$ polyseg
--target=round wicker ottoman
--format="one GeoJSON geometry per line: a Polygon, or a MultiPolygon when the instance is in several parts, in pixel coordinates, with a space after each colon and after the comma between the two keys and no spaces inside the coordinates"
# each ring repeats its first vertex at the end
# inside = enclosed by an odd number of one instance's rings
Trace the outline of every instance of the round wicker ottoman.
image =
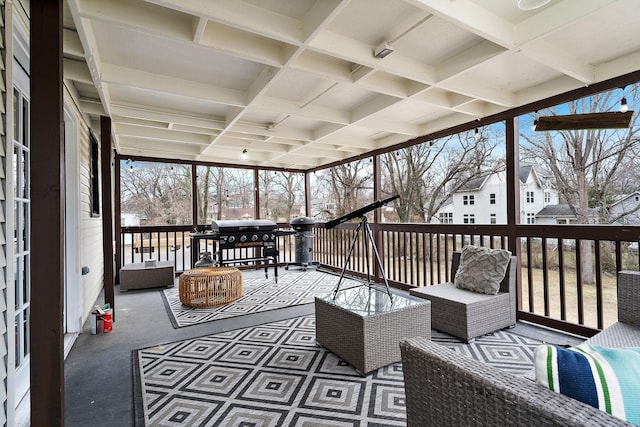
{"type": "Polygon", "coordinates": [[[242,274],[238,269],[231,267],[209,267],[207,268],[198,268],[185,271],[179,278],[179,295],[181,303],[186,306],[193,307],[212,307],[229,303],[238,299],[242,296],[242,274]]]}

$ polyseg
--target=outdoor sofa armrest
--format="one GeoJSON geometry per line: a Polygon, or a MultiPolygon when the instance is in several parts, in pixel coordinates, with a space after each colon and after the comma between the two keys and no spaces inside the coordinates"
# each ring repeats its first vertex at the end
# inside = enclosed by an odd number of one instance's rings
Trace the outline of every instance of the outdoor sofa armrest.
{"type": "Polygon", "coordinates": [[[613,426],[632,425],[586,404],[552,391],[526,378],[517,376],[466,356],[422,337],[415,337],[400,341],[405,387],[407,418],[407,426],[448,426],[527,425],[562,426],[613,426]]]}
{"type": "Polygon", "coordinates": [[[618,320],[621,322],[631,324],[636,326],[640,326],[640,271],[633,271],[623,270],[618,273],[618,320]]]}

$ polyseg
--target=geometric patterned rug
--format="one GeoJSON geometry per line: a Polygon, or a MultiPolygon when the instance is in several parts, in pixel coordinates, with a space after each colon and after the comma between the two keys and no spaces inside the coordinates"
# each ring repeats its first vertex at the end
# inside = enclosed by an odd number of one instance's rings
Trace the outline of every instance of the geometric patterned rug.
{"type": "MultiPolygon", "coordinates": [[[[261,276],[243,279],[243,296],[232,303],[211,308],[192,308],[184,306],[180,302],[178,285],[163,290],[164,300],[174,328],[176,328],[242,315],[304,304],[313,302],[316,295],[323,295],[332,292],[340,277],[315,270],[310,270],[305,272],[288,272],[278,277],[278,283],[272,278],[261,276]]],[[[352,280],[344,278],[341,287],[351,285],[352,280]]]]}
{"type": "MultiPolygon", "coordinates": [[[[389,365],[362,377],[350,366],[325,349],[315,344],[315,316],[307,316],[136,350],[133,355],[136,404],[136,426],[373,426],[406,426],[403,380],[401,362],[389,365]]],[[[532,367],[532,354],[539,341],[502,331],[478,338],[470,345],[452,337],[434,331],[432,339],[454,350],[519,375],[529,372],[532,367]]]]}

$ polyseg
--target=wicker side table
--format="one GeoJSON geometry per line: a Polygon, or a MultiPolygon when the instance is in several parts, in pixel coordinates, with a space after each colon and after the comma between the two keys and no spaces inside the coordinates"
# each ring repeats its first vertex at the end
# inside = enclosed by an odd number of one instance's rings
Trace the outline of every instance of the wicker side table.
{"type": "Polygon", "coordinates": [[[401,360],[399,344],[400,339],[416,336],[431,338],[431,305],[429,301],[410,296],[395,294],[392,302],[384,291],[371,290],[364,286],[339,291],[336,298],[330,295],[315,298],[316,336],[317,342],[353,366],[359,374],[366,376],[369,372],[401,360]]]}
{"type": "Polygon", "coordinates": [[[198,268],[185,271],[179,278],[179,295],[181,303],[186,306],[193,307],[212,307],[229,303],[238,299],[242,296],[242,274],[237,268],[229,267],[210,267],[208,268],[198,268]]]}

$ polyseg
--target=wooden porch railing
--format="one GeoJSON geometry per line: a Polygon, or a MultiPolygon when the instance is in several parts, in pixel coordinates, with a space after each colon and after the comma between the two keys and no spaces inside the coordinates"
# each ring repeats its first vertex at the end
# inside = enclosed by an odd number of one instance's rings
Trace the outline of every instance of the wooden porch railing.
{"type": "MultiPolygon", "coordinates": [[[[450,261],[452,252],[468,244],[512,250],[519,257],[518,294],[518,318],[573,333],[588,336],[616,321],[616,272],[622,270],[639,270],[640,260],[636,244],[640,239],[640,227],[616,226],[564,225],[545,226],[539,225],[479,225],[370,223],[386,276],[392,286],[402,289],[408,289],[415,286],[426,286],[450,280],[450,261]]],[[[189,236],[192,226],[163,227],[123,227],[120,238],[121,256],[118,266],[151,258],[159,260],[174,260],[177,274],[190,268],[195,258],[191,252],[193,243],[189,236]]],[[[339,271],[343,268],[358,223],[345,223],[328,230],[321,224],[315,224],[313,258],[326,268],[339,271]]],[[[383,279],[375,260],[368,240],[362,233],[354,248],[347,270],[350,275],[367,276],[367,261],[364,254],[369,254],[368,268],[374,279],[378,281],[383,279]]],[[[281,264],[293,262],[295,251],[294,236],[281,236],[279,242],[281,264]]],[[[289,228],[289,224],[280,224],[280,228],[289,228]]]]}

